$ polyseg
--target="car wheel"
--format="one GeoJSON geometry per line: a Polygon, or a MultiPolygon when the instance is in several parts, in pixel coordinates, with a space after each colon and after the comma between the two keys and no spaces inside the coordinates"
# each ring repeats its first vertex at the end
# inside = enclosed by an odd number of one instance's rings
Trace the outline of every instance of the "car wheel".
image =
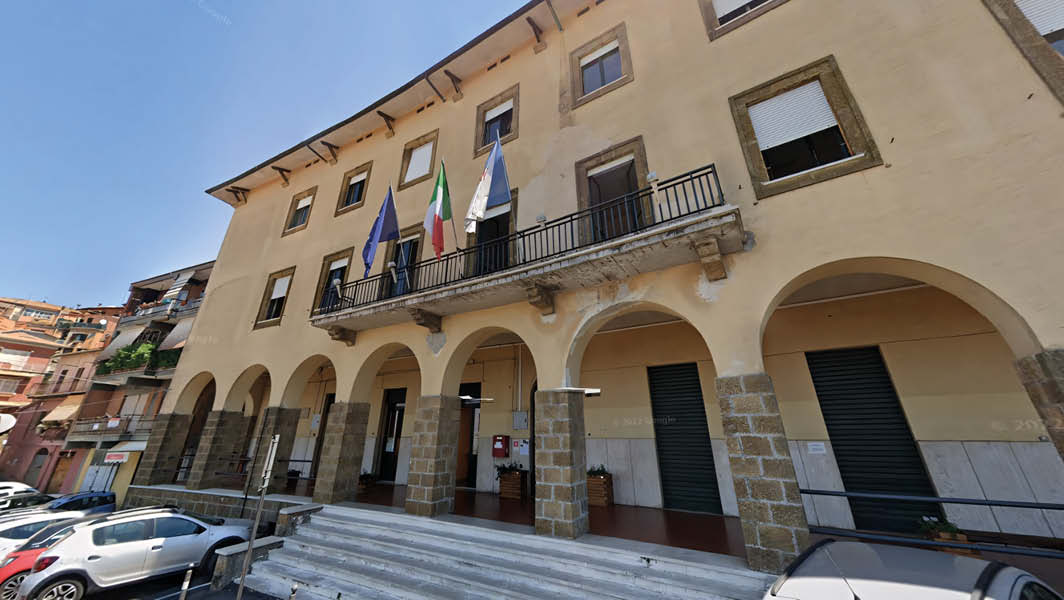
{"type": "Polygon", "coordinates": [[[23,571],[13,575],[0,584],[0,600],[16,600],[18,596],[18,591],[22,582],[30,572],[28,571],[23,571]]]}
{"type": "Polygon", "coordinates": [[[84,594],[84,586],[80,581],[69,579],[55,582],[46,586],[41,593],[37,595],[36,600],[81,600],[84,594]]]}
{"type": "Polygon", "coordinates": [[[197,570],[198,574],[209,577],[213,576],[214,571],[217,560],[217,556],[216,551],[219,546],[210,548],[207,553],[200,562],[197,570]]]}

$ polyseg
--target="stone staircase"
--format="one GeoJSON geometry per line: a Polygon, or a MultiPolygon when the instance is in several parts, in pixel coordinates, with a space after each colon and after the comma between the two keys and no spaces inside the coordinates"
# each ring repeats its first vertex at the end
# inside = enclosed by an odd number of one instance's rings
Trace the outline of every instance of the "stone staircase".
{"type": "Polygon", "coordinates": [[[742,559],[591,536],[576,541],[560,540],[514,531],[517,527],[492,523],[492,528],[473,525],[455,518],[429,519],[381,510],[327,506],[286,537],[282,548],[271,551],[266,561],[255,562],[246,582],[251,589],[285,599],[297,583],[296,600],[481,598],[486,599],[597,598],[624,599],[662,598],[760,600],[774,577],[748,569],[742,559]]]}

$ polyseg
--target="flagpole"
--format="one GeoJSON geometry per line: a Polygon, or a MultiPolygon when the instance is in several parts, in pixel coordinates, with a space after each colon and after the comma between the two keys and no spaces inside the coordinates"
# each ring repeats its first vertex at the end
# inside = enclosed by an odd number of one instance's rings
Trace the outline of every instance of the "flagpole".
{"type": "MultiPolygon", "coordinates": [[[[460,250],[463,249],[459,246],[458,239],[455,224],[455,220],[453,216],[453,205],[452,208],[452,216],[450,220],[452,224],[452,230],[454,237],[456,250],[460,250]]],[[[445,163],[441,157],[441,169],[445,170],[445,163]]]]}

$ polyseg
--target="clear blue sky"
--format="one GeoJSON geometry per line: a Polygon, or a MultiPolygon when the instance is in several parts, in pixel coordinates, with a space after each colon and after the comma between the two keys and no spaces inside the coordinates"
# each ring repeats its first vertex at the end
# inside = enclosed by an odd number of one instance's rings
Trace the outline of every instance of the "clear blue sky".
{"type": "Polygon", "coordinates": [[[76,2],[6,2],[0,30],[0,62],[3,84],[0,96],[0,244],[4,256],[0,270],[0,295],[82,306],[124,303],[130,282],[214,258],[224,236],[232,208],[202,192],[303,139],[351,115],[412,78],[523,4],[525,0],[369,1],[316,0],[309,2],[202,0],[76,2]]]}

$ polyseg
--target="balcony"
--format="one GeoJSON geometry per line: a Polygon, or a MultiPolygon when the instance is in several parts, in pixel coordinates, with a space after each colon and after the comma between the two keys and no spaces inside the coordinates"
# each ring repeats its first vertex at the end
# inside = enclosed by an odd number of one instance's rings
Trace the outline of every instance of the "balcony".
{"type": "Polygon", "coordinates": [[[77,394],[87,392],[92,385],[92,381],[84,379],[80,379],[72,378],[61,381],[45,381],[34,384],[28,387],[26,391],[26,395],[32,397],[55,395],[77,394]]]}
{"type": "Polygon", "coordinates": [[[547,314],[553,311],[553,292],[596,285],[682,264],[701,262],[712,280],[726,277],[720,255],[740,251],[745,239],[738,207],[725,204],[715,166],[711,164],[602,204],[564,216],[505,237],[344,285],[311,314],[312,325],[326,329],[338,340],[352,341],[346,330],[355,331],[415,320],[435,330],[439,317],[527,300],[547,314]]]}
{"type": "Polygon", "coordinates": [[[70,321],[62,320],[57,324],[57,328],[61,330],[70,330],[74,331],[79,330],[100,331],[105,329],[107,325],[98,322],[70,321]]]}
{"type": "Polygon", "coordinates": [[[78,419],[71,425],[67,438],[67,442],[123,441],[131,440],[140,441],[147,440],[154,422],[154,416],[132,415],[123,415],[112,417],[107,416],[82,419],[78,419]]]}
{"type": "Polygon", "coordinates": [[[172,375],[180,357],[182,348],[163,350],[157,350],[156,345],[152,343],[129,345],[119,350],[113,357],[98,364],[94,378],[95,382],[113,385],[123,385],[132,377],[151,379],[169,379],[172,375]]]}
{"type": "Polygon", "coordinates": [[[186,318],[197,311],[204,300],[202,296],[187,301],[183,304],[177,301],[162,303],[138,308],[134,314],[120,318],[119,325],[127,325],[137,323],[155,321],[176,321],[186,318]]]}

